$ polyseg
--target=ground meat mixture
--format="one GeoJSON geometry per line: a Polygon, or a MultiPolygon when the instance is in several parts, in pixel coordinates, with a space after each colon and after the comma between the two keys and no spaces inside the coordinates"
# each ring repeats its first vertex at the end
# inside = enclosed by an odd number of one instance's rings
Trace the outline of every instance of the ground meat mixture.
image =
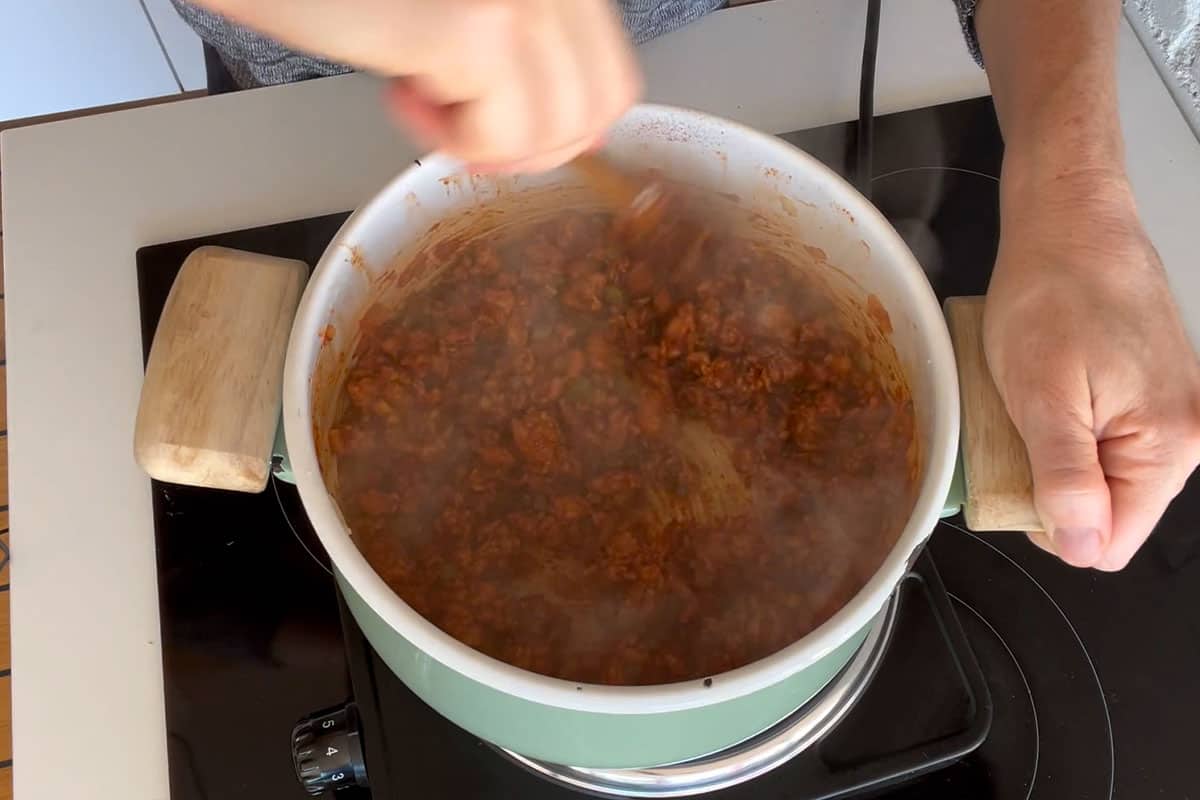
{"type": "Polygon", "coordinates": [[[360,550],[385,581],[419,613],[453,637],[497,659],[543,674],[580,682],[639,685],[705,678],[767,656],[802,637],[840,608],[864,585],[893,545],[912,507],[913,410],[905,392],[885,388],[862,343],[849,332],[820,280],[742,238],[702,234],[650,253],[619,245],[619,223],[606,212],[568,211],[437,250],[446,267],[432,284],[396,307],[381,301],[367,312],[329,441],[337,471],[334,492],[360,550]]]}

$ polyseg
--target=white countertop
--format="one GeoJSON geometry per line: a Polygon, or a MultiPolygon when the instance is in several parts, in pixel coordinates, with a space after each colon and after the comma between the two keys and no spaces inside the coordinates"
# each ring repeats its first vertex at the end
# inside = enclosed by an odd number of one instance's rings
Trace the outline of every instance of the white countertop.
{"type": "MultiPolygon", "coordinates": [[[[368,197],[416,154],[387,124],[377,104],[378,83],[364,76],[348,76],[7,131],[2,138],[10,441],[13,689],[15,788],[17,799],[167,798],[168,786],[154,545],[149,484],[132,459],[132,430],[142,372],[133,251],[146,244],[350,209],[368,197]]],[[[850,119],[855,115],[863,9],[843,0],[776,0],[725,11],[641,48],[652,100],[700,108],[776,133],[850,119]]],[[[1193,266],[1200,192],[1200,148],[1132,32],[1123,27],[1120,46],[1120,91],[1131,173],[1147,226],[1166,263],[1194,339],[1200,331],[1200,273],[1193,266]]],[[[902,13],[884,9],[876,108],[882,113],[986,94],[986,81],[966,55],[949,0],[908,0],[902,13]]]]}

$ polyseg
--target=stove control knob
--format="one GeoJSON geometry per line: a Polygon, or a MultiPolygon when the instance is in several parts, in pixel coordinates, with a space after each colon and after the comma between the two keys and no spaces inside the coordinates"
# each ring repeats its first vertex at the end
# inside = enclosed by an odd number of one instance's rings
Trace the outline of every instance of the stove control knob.
{"type": "Polygon", "coordinates": [[[331,789],[335,790],[353,786],[364,787],[368,786],[358,714],[354,703],[349,703],[342,706],[316,712],[299,721],[293,729],[292,738],[293,762],[298,779],[310,795],[319,796],[331,789]]]}

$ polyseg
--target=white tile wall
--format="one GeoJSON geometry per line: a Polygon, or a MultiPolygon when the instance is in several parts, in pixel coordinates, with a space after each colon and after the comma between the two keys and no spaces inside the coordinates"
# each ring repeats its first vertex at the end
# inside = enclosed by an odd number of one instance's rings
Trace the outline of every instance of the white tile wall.
{"type": "Polygon", "coordinates": [[[179,92],[180,87],[139,0],[0,0],[0,121],[156,97],[179,92]]]}
{"type": "Polygon", "coordinates": [[[1200,137],[1200,0],[1124,0],[1126,14],[1151,58],[1155,63],[1195,133],[1200,137]]]}

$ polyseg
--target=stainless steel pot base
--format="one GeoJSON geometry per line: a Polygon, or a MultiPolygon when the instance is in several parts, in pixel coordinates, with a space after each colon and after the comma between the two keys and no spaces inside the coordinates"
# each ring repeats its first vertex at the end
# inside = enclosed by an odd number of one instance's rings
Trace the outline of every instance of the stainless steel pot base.
{"type": "Polygon", "coordinates": [[[769,729],[729,749],[695,760],[663,767],[629,770],[612,770],[570,767],[539,761],[502,749],[503,753],[521,765],[551,780],[578,790],[621,797],[678,797],[712,792],[745,782],[772,770],[790,760],[817,741],[844,717],[863,693],[884,655],[895,624],[899,595],[897,591],[876,619],[863,643],[848,664],[815,696],[769,729]]]}

